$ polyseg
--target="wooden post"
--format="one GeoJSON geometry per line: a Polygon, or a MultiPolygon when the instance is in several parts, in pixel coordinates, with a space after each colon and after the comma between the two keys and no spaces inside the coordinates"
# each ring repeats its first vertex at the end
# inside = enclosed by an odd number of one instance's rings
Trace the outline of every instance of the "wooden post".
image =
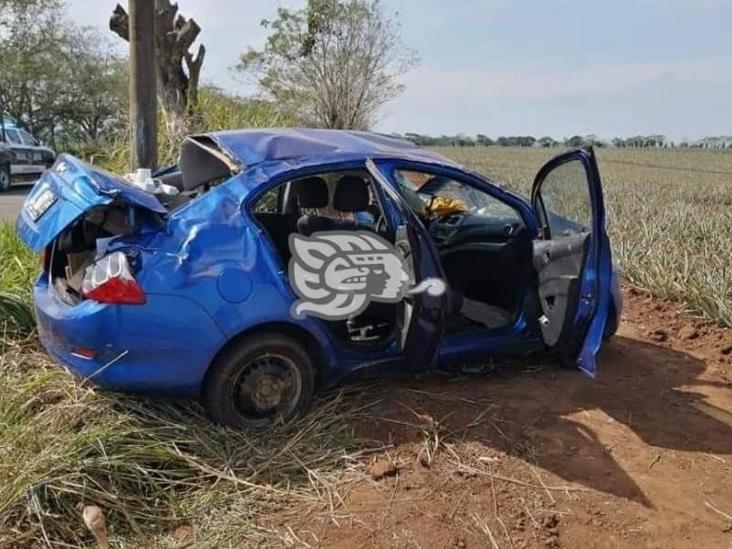
{"type": "Polygon", "coordinates": [[[155,169],[157,162],[157,111],[155,51],[155,0],[129,0],[129,35],[130,57],[130,106],[132,141],[132,159],[134,168],[146,168],[155,169]]]}
{"type": "Polygon", "coordinates": [[[5,125],[5,119],[4,108],[2,102],[0,102],[0,142],[4,143],[6,142],[5,125]]]}

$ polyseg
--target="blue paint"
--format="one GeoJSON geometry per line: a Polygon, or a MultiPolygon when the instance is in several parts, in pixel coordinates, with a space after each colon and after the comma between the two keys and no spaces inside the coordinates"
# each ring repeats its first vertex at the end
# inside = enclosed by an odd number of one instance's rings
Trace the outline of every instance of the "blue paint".
{"type": "Polygon", "coordinates": [[[68,154],[61,154],[52,168],[45,171],[26,199],[26,203],[32,200],[46,188],[51,188],[59,199],[53,206],[36,221],[32,220],[23,207],[16,223],[16,229],[24,242],[34,251],[38,252],[50,244],[62,231],[86,211],[94,207],[108,204],[117,198],[150,211],[161,214],[167,212],[164,206],[152,195],[129,184],[120,177],[99,168],[93,167],[68,154]]]}
{"type": "MultiPolygon", "coordinates": [[[[119,199],[133,205],[139,222],[135,235],[116,237],[104,243],[106,250],[124,249],[132,255],[137,279],[147,298],[145,305],[103,305],[87,299],[72,307],[58,299],[48,283],[48,272],[41,273],[33,291],[41,341],[51,356],[85,378],[126,351],[119,360],[93,378],[93,382],[109,388],[193,396],[199,393],[206,371],[219,352],[236,337],[252,329],[290,329],[309,336],[317,350],[320,386],[330,385],[367,366],[429,368],[439,361],[472,360],[496,355],[523,354],[545,348],[535,319],[520,315],[511,327],[498,331],[466,332],[445,336],[445,298],[423,294],[416,297],[415,319],[404,349],[395,341],[377,348],[364,349],[338,341],[323,321],[310,317],[295,319],[289,313],[295,298],[273,245],[248,210],[263,193],[284,181],[323,171],[365,168],[370,160],[384,186],[377,190],[390,226],[405,226],[412,245],[418,279],[444,276],[437,252],[420,221],[400,197],[392,175],[395,168],[424,169],[471,184],[514,207],[520,214],[530,234],[538,234],[538,224],[531,201],[432,152],[395,138],[360,132],[317,130],[254,130],[216,133],[210,135],[241,168],[241,172],[169,214],[155,197],[125,183],[117,176],[89,166],[66,154],[37,183],[28,200],[49,185],[60,199],[35,223],[23,212],[17,222],[18,234],[35,251],[43,249],[86,210],[119,199]],[[71,354],[74,348],[97,349],[98,356],[91,361],[71,354]]],[[[604,228],[604,210],[599,178],[591,182],[597,234],[583,284],[598,297],[592,307],[579,309],[575,336],[583,369],[594,376],[594,361],[606,324],[613,324],[620,317],[622,305],[612,271],[610,246],[604,228]]],[[[587,153],[580,154],[584,163],[595,162],[587,153]]]]}
{"type": "Polygon", "coordinates": [[[218,290],[221,295],[227,302],[236,304],[245,301],[249,296],[252,290],[252,283],[250,278],[244,271],[237,268],[227,268],[220,273],[217,283],[218,290]]]}

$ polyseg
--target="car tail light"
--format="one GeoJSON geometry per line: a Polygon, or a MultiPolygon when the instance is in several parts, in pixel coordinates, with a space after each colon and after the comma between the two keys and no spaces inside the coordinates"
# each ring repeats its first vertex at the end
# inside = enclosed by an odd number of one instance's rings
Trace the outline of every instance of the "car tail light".
{"type": "Polygon", "coordinates": [[[146,299],[143,291],[133,276],[126,255],[121,252],[115,252],[102,258],[87,268],[82,285],[82,296],[102,303],[125,304],[140,304],[145,303],[146,299]]]}
{"type": "Polygon", "coordinates": [[[96,356],[96,352],[94,349],[86,348],[75,348],[71,350],[71,354],[77,357],[82,358],[88,360],[93,360],[96,356]]]}

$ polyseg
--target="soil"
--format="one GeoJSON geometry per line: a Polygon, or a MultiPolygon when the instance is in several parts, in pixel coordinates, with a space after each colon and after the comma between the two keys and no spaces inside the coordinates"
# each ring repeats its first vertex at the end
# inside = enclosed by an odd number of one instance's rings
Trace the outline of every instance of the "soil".
{"type": "Polygon", "coordinates": [[[357,436],[383,448],[362,462],[363,474],[346,479],[338,491],[343,499],[323,508],[292,508],[279,525],[296,545],[327,547],[721,547],[732,548],[732,331],[686,316],[674,305],[625,288],[626,307],[619,333],[601,350],[598,379],[592,380],[575,371],[562,369],[546,358],[490,367],[482,374],[436,374],[419,378],[384,379],[369,388],[369,403],[380,397],[352,427],[357,436]]]}

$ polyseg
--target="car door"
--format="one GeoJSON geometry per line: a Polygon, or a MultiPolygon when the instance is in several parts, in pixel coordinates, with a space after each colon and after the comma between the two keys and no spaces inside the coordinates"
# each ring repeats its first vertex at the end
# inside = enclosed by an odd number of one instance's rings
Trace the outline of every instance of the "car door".
{"type": "Polygon", "coordinates": [[[27,155],[27,165],[26,169],[28,174],[41,174],[46,168],[46,164],[44,160],[43,149],[35,138],[27,132],[21,129],[17,129],[18,134],[25,148],[24,150],[27,155]]]}
{"type": "Polygon", "coordinates": [[[538,238],[533,243],[533,260],[538,279],[538,294],[542,314],[539,320],[543,339],[549,347],[557,349],[565,361],[574,363],[584,372],[594,378],[597,372],[595,357],[601,344],[608,313],[612,272],[611,249],[605,226],[605,212],[600,175],[593,149],[579,149],[561,155],[551,160],[539,172],[532,188],[532,205],[540,227],[538,238]]]}
{"type": "MultiPolygon", "coordinates": [[[[447,296],[446,292],[435,292],[428,290],[419,293],[409,294],[399,303],[397,321],[400,348],[406,363],[411,369],[418,370],[430,369],[436,363],[439,345],[443,337],[446,320],[445,316],[447,296]]],[[[381,195],[385,212],[395,229],[395,245],[402,253],[410,284],[413,287],[428,279],[444,281],[444,275],[437,254],[421,222],[400,196],[391,186],[381,169],[372,160],[368,160],[367,169],[383,192],[381,195]]]]}
{"type": "Polygon", "coordinates": [[[31,169],[32,159],[32,151],[24,145],[18,129],[14,128],[6,128],[5,133],[7,142],[12,152],[11,171],[11,176],[21,176],[27,173],[31,169]]]}

